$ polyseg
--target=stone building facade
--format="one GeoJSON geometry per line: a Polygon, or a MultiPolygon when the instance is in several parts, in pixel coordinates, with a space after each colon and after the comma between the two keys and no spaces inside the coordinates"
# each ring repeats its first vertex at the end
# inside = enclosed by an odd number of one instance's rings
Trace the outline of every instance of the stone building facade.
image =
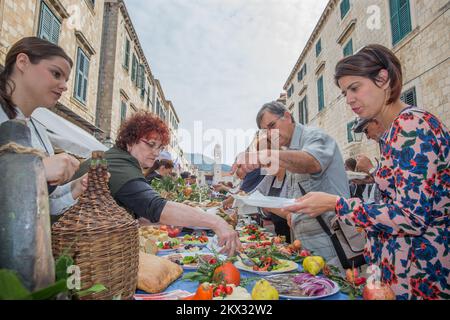
{"type": "MultiPolygon", "coordinates": [[[[37,36],[53,42],[62,47],[75,63],[68,84],[68,91],[64,93],[59,102],[52,110],[93,135],[108,146],[112,145],[123,120],[139,110],[147,110],[153,112],[166,122],[171,131],[171,144],[168,149],[174,159],[183,158],[183,153],[178,143],[177,136],[180,120],[172,103],[166,99],[160,83],[153,75],[123,0],[0,0],[0,65],[4,63],[6,54],[11,46],[20,39],[27,36],[37,36]]],[[[185,164],[187,159],[182,159],[185,164]]]]}
{"type": "Polygon", "coordinates": [[[403,64],[404,84],[402,98],[408,103],[416,105],[438,116],[446,125],[450,126],[450,32],[450,0],[375,0],[371,1],[349,0],[330,0],[288,78],[284,86],[287,93],[286,105],[293,113],[296,120],[309,125],[320,127],[336,139],[345,158],[359,154],[366,154],[373,158],[378,157],[379,151],[376,143],[361,136],[355,136],[351,130],[355,116],[347,104],[339,89],[334,83],[334,70],[336,63],[346,55],[352,54],[364,46],[373,43],[381,44],[393,50],[403,64]]]}
{"type": "Polygon", "coordinates": [[[68,84],[68,89],[62,96],[58,104],[52,110],[92,134],[97,134],[101,131],[95,124],[98,78],[101,47],[101,32],[103,16],[104,0],[98,0],[0,0],[0,64],[4,63],[7,51],[18,40],[27,36],[37,36],[48,40],[61,46],[73,60],[74,64],[68,84]]]}

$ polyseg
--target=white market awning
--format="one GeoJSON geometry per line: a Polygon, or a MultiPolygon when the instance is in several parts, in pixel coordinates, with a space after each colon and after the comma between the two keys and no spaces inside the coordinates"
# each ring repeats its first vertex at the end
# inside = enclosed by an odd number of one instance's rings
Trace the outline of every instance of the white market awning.
{"type": "Polygon", "coordinates": [[[33,112],[32,117],[46,127],[48,132],[51,143],[56,147],[82,158],[90,158],[92,151],[105,151],[109,149],[97,140],[94,136],[51,111],[44,108],[38,108],[33,112]]]}

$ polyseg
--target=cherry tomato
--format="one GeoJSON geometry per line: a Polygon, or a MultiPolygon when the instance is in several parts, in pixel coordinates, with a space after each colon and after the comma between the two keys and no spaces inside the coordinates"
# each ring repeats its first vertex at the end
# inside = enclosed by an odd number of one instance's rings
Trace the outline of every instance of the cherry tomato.
{"type": "Polygon", "coordinates": [[[225,289],[227,295],[231,295],[233,292],[233,287],[229,286],[228,285],[225,289]]]}
{"type": "Polygon", "coordinates": [[[213,294],[214,297],[219,297],[220,296],[222,292],[217,288],[214,292],[214,296],[213,294]]]}

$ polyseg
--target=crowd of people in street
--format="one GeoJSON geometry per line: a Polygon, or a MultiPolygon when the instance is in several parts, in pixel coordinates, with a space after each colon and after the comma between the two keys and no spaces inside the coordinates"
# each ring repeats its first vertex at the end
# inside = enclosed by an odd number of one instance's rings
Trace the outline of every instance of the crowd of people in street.
{"type": "MultiPolygon", "coordinates": [[[[399,299],[450,299],[449,217],[450,199],[450,133],[440,119],[418,106],[407,105],[400,98],[402,90],[402,67],[398,58],[388,49],[380,45],[368,45],[356,53],[341,60],[336,66],[334,79],[352,110],[359,118],[353,132],[362,133],[378,143],[380,158],[371,160],[365,154],[344,160],[336,140],[324,130],[298,123],[281,102],[269,102],[263,106],[255,117],[260,141],[266,140],[266,150],[256,146],[238,155],[231,171],[242,180],[239,186],[223,183],[213,186],[215,191],[230,195],[239,191],[250,193],[256,190],[267,196],[296,199],[295,205],[282,209],[258,208],[260,217],[273,222],[276,234],[285,236],[289,242],[299,239],[305,247],[343,270],[349,266],[375,265],[381,270],[381,281],[390,285],[399,299]],[[349,180],[347,171],[366,173],[366,178],[349,180]],[[356,254],[349,254],[348,246],[360,249],[356,254]]],[[[58,217],[87,189],[89,159],[82,163],[68,154],[55,155],[45,128],[33,118],[33,111],[39,107],[52,108],[67,89],[73,62],[63,49],[47,41],[30,36],[14,44],[7,53],[5,66],[0,75],[0,123],[13,119],[24,120],[31,131],[32,146],[48,155],[43,160],[48,187],[51,214],[58,217]]],[[[169,225],[206,227],[214,231],[224,252],[231,256],[242,247],[238,235],[232,227],[217,215],[205,215],[203,210],[163,199],[150,185],[153,180],[173,176],[174,163],[169,159],[160,158],[161,152],[169,143],[169,130],[165,122],[150,112],[140,111],[126,119],[120,127],[114,146],[105,152],[110,177],[109,186],[113,198],[134,217],[169,225]]],[[[180,174],[188,185],[197,184],[197,177],[187,171],[180,174]]],[[[223,208],[232,208],[235,200],[230,196],[223,202],[223,208]]]]}

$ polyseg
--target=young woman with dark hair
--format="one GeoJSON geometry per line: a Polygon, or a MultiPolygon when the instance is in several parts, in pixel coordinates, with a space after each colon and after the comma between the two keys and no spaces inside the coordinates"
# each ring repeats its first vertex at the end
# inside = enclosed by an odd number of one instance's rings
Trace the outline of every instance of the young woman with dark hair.
{"type": "Polygon", "coordinates": [[[49,108],[55,105],[61,96],[67,89],[67,83],[73,64],[71,59],[62,48],[47,41],[36,37],[28,37],[20,40],[13,45],[6,55],[5,65],[0,72],[0,123],[13,119],[24,120],[31,131],[31,143],[33,147],[45,152],[48,156],[43,161],[50,193],[50,211],[53,216],[59,214],[72,205],[87,186],[87,177],[83,177],[69,184],[65,184],[79,167],[79,161],[73,157],[66,154],[55,155],[46,131],[46,128],[32,117],[33,111],[39,107],[49,108]]]}
{"type": "Polygon", "coordinates": [[[356,198],[348,199],[324,193],[310,193],[299,199],[297,204],[286,209],[316,217],[329,210],[334,210],[339,218],[348,224],[357,226],[365,230],[367,241],[365,254],[368,264],[379,266],[382,282],[389,284],[396,294],[398,299],[450,299],[449,275],[450,271],[449,242],[450,210],[450,133],[437,117],[415,106],[407,105],[399,99],[402,88],[402,72],[400,62],[390,50],[380,45],[369,45],[354,55],[345,58],[337,64],[335,79],[352,110],[362,118],[377,120],[386,130],[380,141],[381,153],[380,169],[376,173],[375,180],[382,192],[382,203],[368,204],[356,198]]]}

